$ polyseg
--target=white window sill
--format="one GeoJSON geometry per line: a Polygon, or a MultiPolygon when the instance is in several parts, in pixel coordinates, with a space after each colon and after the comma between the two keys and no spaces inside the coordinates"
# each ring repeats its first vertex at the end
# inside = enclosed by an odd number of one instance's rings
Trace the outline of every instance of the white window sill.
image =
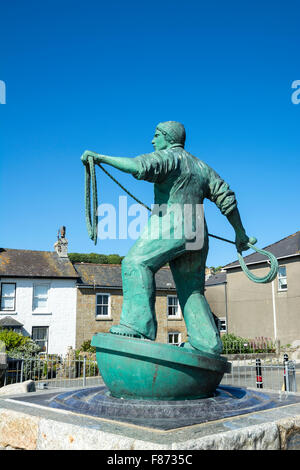
{"type": "Polygon", "coordinates": [[[182,316],[168,316],[167,319],[170,320],[178,320],[176,321],[181,320],[182,320],[182,316]]]}
{"type": "Polygon", "coordinates": [[[111,321],[114,319],[110,316],[103,316],[97,315],[99,316],[95,316],[95,320],[98,321],[111,321]]]}
{"type": "Polygon", "coordinates": [[[33,310],[32,315],[52,315],[52,312],[38,311],[34,311],[33,310]]]}
{"type": "Polygon", "coordinates": [[[287,292],[288,291],[287,287],[286,289],[278,289],[279,294],[281,292],[287,292]]]}
{"type": "Polygon", "coordinates": [[[17,315],[17,312],[16,311],[6,310],[1,310],[0,313],[0,315],[4,315],[8,316],[13,315],[17,315]]]}

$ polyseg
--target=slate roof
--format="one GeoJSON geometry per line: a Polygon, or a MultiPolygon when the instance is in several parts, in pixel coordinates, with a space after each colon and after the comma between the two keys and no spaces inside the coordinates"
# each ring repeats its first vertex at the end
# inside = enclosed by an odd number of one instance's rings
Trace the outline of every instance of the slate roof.
{"type": "Polygon", "coordinates": [[[0,319],[0,327],[4,328],[7,327],[21,327],[24,325],[13,318],[9,316],[5,316],[5,317],[0,319]]]}
{"type": "Polygon", "coordinates": [[[219,272],[209,277],[205,282],[205,286],[209,286],[221,284],[226,283],[226,272],[219,272]]]}
{"type": "Polygon", "coordinates": [[[56,252],[39,251],[15,249],[8,249],[0,248],[0,277],[30,277],[65,278],[78,278],[78,275],[72,264],[68,258],[60,258],[56,252]]]}
{"type": "MultiPolygon", "coordinates": [[[[117,288],[122,289],[121,265],[117,264],[105,264],[83,263],[75,263],[74,266],[80,277],[78,285],[113,288],[117,288]]],[[[166,267],[162,267],[155,275],[156,287],[157,290],[175,290],[175,285],[170,268],[166,267]]]]}
{"type": "MultiPolygon", "coordinates": [[[[300,231],[297,232],[289,236],[282,239],[277,242],[267,246],[264,249],[270,252],[275,255],[277,259],[293,256],[300,256],[300,231]]],[[[244,260],[247,265],[266,261],[266,257],[256,252],[252,253],[252,254],[245,256],[244,260]]],[[[238,260],[227,265],[222,268],[228,270],[237,267],[241,267],[238,260]]]]}

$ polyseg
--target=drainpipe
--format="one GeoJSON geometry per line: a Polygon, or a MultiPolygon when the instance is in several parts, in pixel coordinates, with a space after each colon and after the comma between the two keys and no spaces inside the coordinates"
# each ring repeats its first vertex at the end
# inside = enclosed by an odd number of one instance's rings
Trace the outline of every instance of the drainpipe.
{"type": "Polygon", "coordinates": [[[274,285],[275,281],[274,279],[271,284],[272,284],[272,296],[273,314],[273,318],[274,332],[274,336],[275,342],[277,339],[277,329],[276,312],[275,294],[275,289],[274,285]]]}
{"type": "MultiPolygon", "coordinates": [[[[275,279],[274,279],[271,284],[272,284],[272,300],[273,314],[273,318],[274,336],[274,340],[277,341],[277,328],[276,311],[275,293],[275,279]]],[[[270,261],[267,261],[268,264],[270,264],[270,261]]],[[[277,280],[277,277],[276,278],[277,280]]]]}
{"type": "Polygon", "coordinates": [[[228,313],[227,296],[227,284],[225,281],[224,285],[225,301],[225,310],[226,326],[226,334],[228,334],[228,313]]]}

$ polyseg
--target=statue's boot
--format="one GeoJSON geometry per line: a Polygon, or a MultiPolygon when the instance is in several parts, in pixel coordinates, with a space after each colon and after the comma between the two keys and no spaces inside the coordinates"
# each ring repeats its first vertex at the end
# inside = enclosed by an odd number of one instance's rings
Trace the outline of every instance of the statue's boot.
{"type": "Polygon", "coordinates": [[[146,339],[146,337],[145,336],[129,327],[120,324],[120,325],[111,326],[110,333],[123,336],[139,338],[146,339]]]}
{"type": "Polygon", "coordinates": [[[182,348],[186,351],[202,353],[207,353],[215,356],[216,355],[215,351],[209,350],[204,350],[202,346],[201,349],[195,347],[189,342],[191,341],[187,341],[180,344],[181,349],[182,348]]]}
{"type": "Polygon", "coordinates": [[[184,307],[184,317],[186,324],[188,335],[188,343],[194,348],[201,352],[208,353],[214,355],[221,355],[223,347],[219,332],[216,326],[209,306],[204,296],[199,293],[193,293],[188,299],[184,307]]]}
{"type": "Polygon", "coordinates": [[[198,350],[192,346],[189,341],[185,342],[184,342],[180,344],[180,348],[181,347],[185,349],[183,350],[196,351],[198,350]]]}

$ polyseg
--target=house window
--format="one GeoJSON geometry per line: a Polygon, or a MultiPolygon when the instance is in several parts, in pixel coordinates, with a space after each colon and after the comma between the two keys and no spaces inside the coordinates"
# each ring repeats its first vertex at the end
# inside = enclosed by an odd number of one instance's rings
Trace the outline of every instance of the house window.
{"type": "Polygon", "coordinates": [[[181,342],[181,333],[177,332],[169,332],[168,335],[168,343],[174,345],[179,346],[179,345],[181,342]]]}
{"type": "Polygon", "coordinates": [[[16,284],[14,283],[2,283],[1,286],[1,310],[6,311],[14,311],[15,309],[16,293],[16,284]]]}
{"type": "Polygon", "coordinates": [[[283,290],[287,290],[287,280],[286,267],[284,266],[279,266],[278,271],[278,289],[279,291],[283,290]]]}
{"type": "Polygon", "coordinates": [[[169,318],[181,318],[181,312],[177,296],[168,296],[167,299],[167,314],[169,318]]]}
{"type": "Polygon", "coordinates": [[[100,317],[109,318],[110,318],[110,294],[106,294],[102,293],[100,294],[96,294],[96,318],[100,317]]]}
{"type": "Polygon", "coordinates": [[[42,352],[46,352],[47,354],[48,348],[48,333],[49,327],[32,327],[32,338],[35,343],[40,347],[42,352]]]}
{"type": "Polygon", "coordinates": [[[47,309],[48,299],[48,292],[50,287],[49,284],[35,284],[33,288],[33,310],[41,310],[45,311],[47,309]]]}
{"type": "Polygon", "coordinates": [[[218,327],[220,332],[225,333],[226,333],[227,330],[226,319],[224,316],[223,318],[219,318],[218,321],[218,327]]]}

